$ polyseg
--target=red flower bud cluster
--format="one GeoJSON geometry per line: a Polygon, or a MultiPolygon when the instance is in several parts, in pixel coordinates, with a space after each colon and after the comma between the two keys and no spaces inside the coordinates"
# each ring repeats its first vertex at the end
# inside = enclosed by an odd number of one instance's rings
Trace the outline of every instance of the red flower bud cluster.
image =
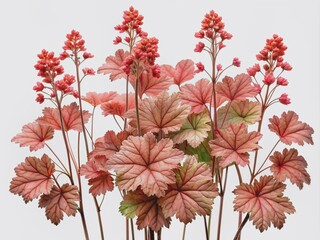
{"type": "Polygon", "coordinates": [[[137,43],[133,50],[135,58],[135,59],[143,61],[152,66],[155,62],[155,59],[159,57],[160,56],[158,52],[158,39],[154,37],[150,38],[145,38],[141,39],[141,41],[137,43]]]}
{"type": "Polygon", "coordinates": [[[138,10],[134,9],[135,8],[131,6],[129,9],[129,10],[124,11],[123,16],[123,21],[121,25],[117,25],[115,28],[115,30],[120,31],[118,32],[122,33],[129,30],[136,30],[137,33],[141,32],[141,27],[139,27],[143,24],[143,20],[144,18],[141,14],[140,16],[138,10]]]}
{"type": "Polygon", "coordinates": [[[283,61],[283,57],[287,48],[284,44],[283,42],[283,38],[279,37],[278,35],[274,34],[272,38],[266,40],[266,44],[264,48],[256,56],[257,60],[260,61],[266,61],[270,60],[277,61],[278,64],[281,64],[283,61]]]}
{"type": "Polygon", "coordinates": [[[41,53],[37,55],[39,59],[34,67],[38,72],[38,76],[43,77],[43,82],[47,83],[51,83],[56,76],[63,74],[64,70],[64,68],[60,65],[60,61],[59,58],[55,57],[53,52],[49,52],[46,50],[42,50],[42,52],[41,53]]]}
{"type": "Polygon", "coordinates": [[[205,18],[202,20],[201,24],[202,28],[201,29],[206,32],[222,32],[222,29],[223,31],[225,25],[222,21],[222,17],[219,16],[215,11],[211,10],[210,12],[205,14],[205,18]]]}
{"type": "MultiPolygon", "coordinates": [[[[229,40],[232,38],[232,34],[228,33],[229,32],[224,31],[224,24],[222,21],[222,17],[220,17],[217,13],[212,10],[209,13],[205,14],[205,16],[201,23],[201,30],[195,33],[194,37],[201,39],[206,38],[213,43],[215,43],[220,50],[226,46],[223,44],[224,40],[229,40]]],[[[199,42],[196,46],[194,50],[196,52],[202,52],[202,51],[205,46],[204,42],[199,42]]]]}
{"type": "Polygon", "coordinates": [[[64,44],[65,44],[63,48],[65,51],[69,50],[74,53],[80,52],[81,51],[85,51],[86,49],[84,45],[85,41],[85,40],[82,39],[82,37],[78,31],[74,30],[72,30],[71,33],[66,35],[67,39],[64,44]]]}
{"type": "MultiPolygon", "coordinates": [[[[141,26],[142,24],[143,26],[143,21],[144,17],[143,16],[139,14],[138,10],[134,9],[135,8],[131,6],[128,11],[124,11],[123,16],[123,20],[121,24],[116,26],[115,30],[119,31],[119,33],[123,33],[125,32],[129,34],[129,37],[124,38],[125,42],[130,43],[130,42],[135,40],[137,35],[142,38],[143,38],[147,37],[147,33],[142,31],[141,26]],[[133,31],[133,36],[132,34],[133,31]]],[[[118,35],[113,42],[114,44],[118,44],[122,42],[122,38],[118,35]]]]}
{"type": "Polygon", "coordinates": [[[136,71],[140,71],[136,68],[146,68],[143,70],[148,70],[148,69],[152,71],[154,77],[159,77],[160,75],[160,67],[157,65],[155,65],[155,60],[160,56],[158,52],[158,39],[154,37],[150,38],[143,38],[134,46],[133,51],[133,55],[128,56],[123,62],[122,65],[122,70],[127,74],[136,74],[136,71]]]}

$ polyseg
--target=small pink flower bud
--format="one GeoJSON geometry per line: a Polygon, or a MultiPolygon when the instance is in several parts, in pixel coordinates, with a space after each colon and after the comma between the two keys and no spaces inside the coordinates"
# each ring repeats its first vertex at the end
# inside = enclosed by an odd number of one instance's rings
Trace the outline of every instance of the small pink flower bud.
{"type": "Polygon", "coordinates": [[[288,84],[288,83],[287,79],[283,78],[284,77],[279,77],[277,80],[277,84],[281,86],[287,86],[288,84]]]}
{"type": "Polygon", "coordinates": [[[237,67],[240,67],[241,63],[241,62],[236,56],[233,60],[232,66],[233,65],[237,67]]]}
{"type": "Polygon", "coordinates": [[[265,75],[263,82],[264,83],[267,85],[270,85],[275,82],[275,79],[272,73],[269,73],[265,75]]]}
{"type": "Polygon", "coordinates": [[[66,51],[65,51],[61,53],[59,57],[60,60],[64,60],[70,56],[66,51]]]}
{"type": "Polygon", "coordinates": [[[201,62],[199,62],[196,64],[197,70],[196,68],[195,73],[199,73],[204,71],[205,67],[204,66],[201,62]]]}
{"type": "Polygon", "coordinates": [[[279,102],[285,105],[287,105],[291,103],[290,99],[287,94],[282,94],[279,98],[279,102]]]}
{"type": "Polygon", "coordinates": [[[198,32],[196,32],[194,36],[197,38],[201,38],[200,39],[204,38],[204,33],[202,30],[198,32]]]}
{"type": "Polygon", "coordinates": [[[291,71],[292,69],[291,65],[289,63],[285,62],[281,64],[281,68],[286,71],[291,71]]]}
{"type": "Polygon", "coordinates": [[[84,75],[95,75],[95,71],[91,68],[86,68],[82,69],[84,75]]]}
{"type": "Polygon", "coordinates": [[[258,64],[256,64],[252,67],[247,69],[247,73],[251,76],[253,77],[257,74],[256,73],[260,71],[260,65],[258,64]]]}
{"type": "Polygon", "coordinates": [[[92,54],[88,52],[84,52],[83,55],[84,60],[85,59],[92,58],[95,56],[93,55],[92,54]]]}
{"type": "Polygon", "coordinates": [[[222,65],[221,64],[217,64],[216,69],[217,67],[217,71],[221,71],[222,69],[222,65]]]}
{"type": "Polygon", "coordinates": [[[44,85],[40,82],[37,82],[35,86],[34,85],[33,90],[35,90],[37,92],[42,91],[44,89],[44,85]]]}
{"type": "Polygon", "coordinates": [[[122,38],[119,36],[118,36],[113,40],[113,44],[116,45],[122,42],[122,38]]]}
{"type": "Polygon", "coordinates": [[[196,52],[202,52],[203,48],[204,50],[205,44],[201,42],[200,42],[196,45],[196,46],[194,50],[196,52]]]}
{"type": "Polygon", "coordinates": [[[255,92],[256,90],[257,94],[260,94],[261,92],[261,88],[260,84],[254,84],[255,92]]]}
{"type": "Polygon", "coordinates": [[[38,94],[37,95],[36,102],[39,102],[37,103],[42,104],[44,101],[44,95],[40,93],[38,94]]]}

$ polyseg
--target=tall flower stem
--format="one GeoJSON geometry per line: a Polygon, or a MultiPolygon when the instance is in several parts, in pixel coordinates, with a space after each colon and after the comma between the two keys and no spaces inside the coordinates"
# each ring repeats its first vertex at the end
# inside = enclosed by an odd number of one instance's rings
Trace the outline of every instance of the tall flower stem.
{"type": "MultiPolygon", "coordinates": [[[[77,51],[74,51],[74,55],[75,61],[74,59],[76,70],[76,77],[78,90],[79,96],[79,106],[81,122],[83,135],[85,143],[86,155],[87,161],[89,161],[89,146],[87,138],[85,125],[83,115],[83,111],[81,97],[81,81],[80,77],[79,68],[80,64],[78,56],[77,51]]],[[[97,201],[96,197],[93,197],[99,222],[99,227],[101,236],[101,240],[104,240],[104,235],[103,226],[101,218],[100,207],[97,201]]],[[[83,200],[82,193],[81,188],[82,190],[81,183],[80,172],[77,173],[79,180],[79,184],[80,206],[83,212],[83,200]]]]}
{"type": "MultiPolygon", "coordinates": [[[[221,231],[222,221],[223,206],[224,202],[224,196],[226,188],[228,175],[228,167],[226,167],[226,171],[224,181],[223,189],[221,190],[220,197],[220,202],[218,223],[217,236],[217,240],[220,240],[221,231]]],[[[221,181],[222,181],[221,177],[220,180],[221,181]]]]}

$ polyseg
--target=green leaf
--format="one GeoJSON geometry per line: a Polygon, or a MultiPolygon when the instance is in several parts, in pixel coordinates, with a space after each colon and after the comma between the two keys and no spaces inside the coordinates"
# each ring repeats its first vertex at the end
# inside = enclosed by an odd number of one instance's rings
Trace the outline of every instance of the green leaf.
{"type": "Polygon", "coordinates": [[[238,123],[253,124],[261,120],[261,104],[257,102],[253,102],[248,100],[245,101],[233,101],[229,107],[228,106],[228,105],[220,108],[217,113],[218,115],[218,126],[221,128],[226,127],[231,123],[238,123]]]}
{"type": "Polygon", "coordinates": [[[173,136],[172,138],[173,142],[178,144],[183,142],[185,139],[188,143],[188,144],[194,148],[198,147],[208,136],[208,132],[212,129],[210,125],[211,121],[208,111],[204,111],[198,114],[190,114],[187,119],[178,132],[173,133],[171,136],[173,136]]]}

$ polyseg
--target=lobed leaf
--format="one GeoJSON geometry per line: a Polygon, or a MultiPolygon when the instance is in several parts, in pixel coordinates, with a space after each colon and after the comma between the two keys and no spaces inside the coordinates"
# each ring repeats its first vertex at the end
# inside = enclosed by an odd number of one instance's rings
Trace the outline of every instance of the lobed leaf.
{"type": "Polygon", "coordinates": [[[125,195],[123,200],[120,206],[120,212],[124,215],[129,218],[134,218],[132,217],[137,216],[137,221],[138,229],[142,229],[148,227],[150,227],[153,231],[157,232],[164,226],[168,228],[170,224],[171,220],[170,218],[166,218],[163,214],[162,209],[157,203],[158,199],[156,196],[147,196],[139,189],[135,191],[130,191],[125,195]]]}
{"type": "Polygon", "coordinates": [[[257,102],[252,102],[248,100],[243,101],[235,100],[237,101],[232,101],[230,105],[224,106],[220,108],[219,109],[217,113],[218,115],[218,125],[222,128],[225,126],[227,126],[232,123],[238,123],[253,124],[261,120],[261,104],[257,102]]]}
{"type": "Polygon", "coordinates": [[[224,77],[221,82],[217,83],[216,87],[216,91],[218,95],[220,95],[223,101],[227,101],[227,100],[231,101],[238,100],[246,100],[246,98],[253,97],[257,95],[258,93],[255,87],[251,84],[252,82],[251,78],[249,75],[245,74],[238,74],[234,79],[228,76],[224,77]]]}
{"type": "Polygon", "coordinates": [[[78,188],[74,185],[65,184],[58,188],[57,186],[53,186],[52,190],[51,190],[50,194],[46,194],[42,195],[39,201],[39,207],[45,208],[46,216],[49,221],[50,219],[53,224],[58,225],[63,218],[63,212],[69,216],[75,216],[78,206],[76,202],[80,200],[78,188]]]}
{"type": "Polygon", "coordinates": [[[51,126],[46,125],[42,125],[36,122],[32,123],[31,123],[24,125],[21,132],[11,139],[12,142],[19,143],[20,147],[29,146],[30,151],[36,151],[44,147],[46,141],[51,139],[53,138],[54,130],[51,126]]]}
{"type": "Polygon", "coordinates": [[[199,114],[192,114],[187,117],[187,121],[183,124],[179,131],[174,133],[172,139],[175,144],[177,144],[181,143],[186,140],[191,147],[196,148],[208,137],[208,133],[211,129],[211,120],[207,111],[205,111],[199,114]]]}
{"type": "Polygon", "coordinates": [[[288,145],[290,145],[294,142],[299,144],[300,145],[304,145],[304,143],[313,144],[313,141],[311,136],[314,132],[314,130],[307,124],[300,121],[298,121],[298,116],[295,112],[291,111],[286,112],[283,112],[280,118],[276,116],[272,116],[274,117],[269,119],[270,123],[268,126],[271,131],[277,134],[282,142],[288,145]]]}
{"type": "MultiPolygon", "coordinates": [[[[64,128],[65,131],[74,130],[82,133],[81,115],[82,113],[83,117],[84,123],[87,123],[91,115],[88,111],[84,111],[80,112],[79,107],[75,102],[74,102],[69,105],[65,105],[61,110],[64,128]]],[[[37,119],[37,122],[42,125],[47,125],[52,127],[56,130],[62,130],[61,126],[60,115],[59,110],[56,108],[52,108],[46,107],[43,111],[43,116],[37,119]]]]}
{"type": "Polygon", "coordinates": [[[127,139],[129,135],[126,131],[122,131],[116,134],[114,131],[107,131],[104,137],[98,138],[95,142],[93,151],[89,153],[90,158],[93,158],[97,156],[105,156],[107,160],[108,159],[114,154],[120,150],[120,147],[123,141],[127,139]]]}
{"type": "Polygon", "coordinates": [[[40,195],[44,193],[45,195],[49,193],[53,185],[53,181],[51,177],[55,170],[54,164],[48,156],[45,153],[40,159],[35,157],[27,157],[24,162],[18,165],[15,169],[16,177],[13,178],[10,185],[10,192],[17,194],[23,197],[23,198],[26,203],[36,198],[40,195]]]}
{"type": "Polygon", "coordinates": [[[119,94],[116,94],[118,93],[111,91],[113,92],[106,92],[102,93],[90,92],[86,93],[86,96],[83,96],[82,99],[90,104],[95,107],[103,103],[109,102],[110,101],[119,94]]]}
{"type": "Polygon", "coordinates": [[[252,220],[254,225],[262,232],[270,227],[271,223],[277,228],[281,229],[282,228],[286,218],[285,213],[291,214],[295,212],[295,209],[292,204],[287,197],[282,196],[285,189],[286,185],[280,182],[278,182],[271,176],[261,176],[258,182],[256,179],[252,185],[242,183],[239,187],[238,185],[234,191],[233,191],[236,196],[234,202],[234,210],[236,211],[249,213],[249,219],[252,220]]]}
{"type": "MultiPolygon", "coordinates": [[[[139,116],[141,129],[143,133],[150,132],[159,132],[161,131],[166,134],[170,131],[178,131],[187,117],[190,109],[188,105],[180,105],[180,101],[179,97],[177,93],[172,94],[171,96],[166,92],[161,92],[157,98],[148,98],[143,100],[139,106],[139,116]]],[[[133,127],[137,127],[136,111],[133,109],[126,114],[126,117],[130,118],[130,123],[133,127]]]]}
{"type": "Polygon", "coordinates": [[[158,202],[162,208],[165,217],[171,217],[174,215],[182,222],[186,224],[191,222],[195,218],[196,214],[203,216],[210,214],[214,198],[218,195],[218,188],[212,181],[211,169],[204,163],[198,163],[195,157],[189,156],[176,174],[176,183],[171,185],[165,196],[160,198],[158,202]]]}
{"type": "MultiPolygon", "coordinates": [[[[167,91],[169,87],[173,84],[173,78],[171,77],[165,76],[161,76],[158,78],[153,76],[151,71],[143,71],[140,76],[140,78],[138,82],[138,93],[140,98],[142,98],[143,94],[146,94],[148,96],[156,96],[163,91],[167,91]]],[[[130,79],[131,83],[134,88],[135,88],[135,79],[130,79]]]]}
{"type": "Polygon", "coordinates": [[[143,192],[148,196],[155,195],[158,197],[163,196],[169,185],[175,182],[175,175],[173,169],[177,168],[179,163],[183,157],[183,152],[173,148],[173,143],[170,139],[166,138],[156,142],[155,136],[151,133],[147,133],[142,137],[129,136],[127,140],[123,141],[120,151],[113,155],[107,163],[107,166],[115,170],[117,174],[117,185],[121,190],[134,191],[140,186],[143,192]]]}
{"type": "Polygon", "coordinates": [[[302,156],[298,156],[298,151],[295,149],[284,149],[282,153],[277,151],[269,158],[273,163],[270,169],[274,176],[277,181],[284,182],[287,178],[290,179],[291,183],[297,185],[301,190],[303,187],[303,183],[310,184],[311,180],[310,175],[307,173],[306,168],[308,165],[304,158],[302,156]]]}
{"type": "Polygon", "coordinates": [[[128,77],[127,76],[127,74],[123,71],[122,66],[122,64],[126,57],[130,56],[129,52],[122,50],[124,49],[120,49],[115,52],[115,56],[108,56],[106,59],[104,64],[98,68],[98,73],[101,74],[110,74],[110,80],[113,81],[119,79],[128,77]]]}
{"type": "Polygon", "coordinates": [[[219,163],[221,167],[225,167],[234,162],[239,165],[244,166],[249,163],[249,156],[248,152],[259,149],[258,142],[262,136],[260,133],[255,131],[248,133],[247,125],[243,123],[240,124],[230,124],[226,129],[218,130],[216,139],[209,141],[209,144],[212,150],[211,155],[217,157],[222,157],[219,163]]]}
{"type": "Polygon", "coordinates": [[[108,160],[105,156],[101,155],[103,156],[96,156],[81,166],[80,171],[80,175],[84,176],[89,179],[89,186],[91,186],[89,190],[89,194],[90,193],[94,196],[101,195],[99,194],[104,194],[108,191],[112,191],[114,187],[113,180],[113,179],[107,168],[106,164],[108,160]]]}
{"type": "MultiPolygon", "coordinates": [[[[108,102],[104,103],[101,104],[101,106],[102,112],[104,116],[112,115],[116,115],[122,117],[123,117],[126,112],[126,94],[122,94],[117,96],[112,100],[108,102]]],[[[135,99],[134,93],[129,93],[128,96],[128,110],[135,108],[135,99]]]]}
{"type": "Polygon", "coordinates": [[[173,68],[172,66],[168,65],[162,65],[161,68],[161,74],[164,76],[172,77],[176,85],[180,86],[182,83],[187,81],[193,79],[193,78],[195,74],[194,62],[193,61],[189,59],[184,59],[186,60],[182,60],[173,68]]]}
{"type": "Polygon", "coordinates": [[[191,112],[194,113],[198,113],[203,112],[206,108],[206,104],[209,104],[212,96],[212,83],[208,81],[210,80],[205,79],[201,79],[194,84],[196,85],[190,84],[185,84],[185,85],[181,87],[181,100],[182,104],[187,104],[191,106],[191,112]]]}

